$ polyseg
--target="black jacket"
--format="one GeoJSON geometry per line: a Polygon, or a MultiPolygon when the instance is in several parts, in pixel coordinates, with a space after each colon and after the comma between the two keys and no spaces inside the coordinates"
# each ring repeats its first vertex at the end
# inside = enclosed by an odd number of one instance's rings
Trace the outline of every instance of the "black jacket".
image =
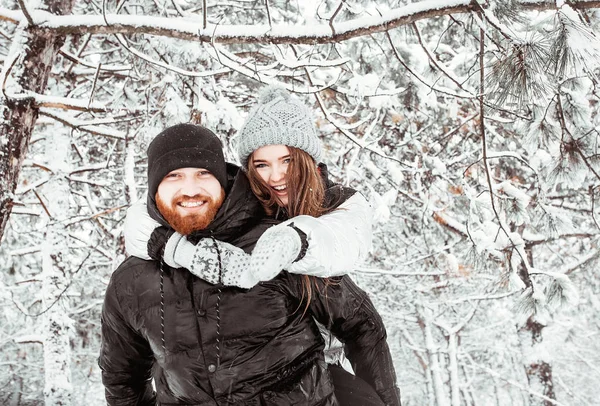
{"type": "MultiPolygon", "coordinates": [[[[323,356],[324,343],[313,317],[325,325],[345,343],[347,354],[359,376],[371,383],[388,405],[400,404],[384,327],[380,318],[366,294],[347,277],[339,278],[327,286],[325,281],[318,279],[306,314],[301,277],[283,272],[276,278],[248,290],[209,284],[195,277],[185,269],[171,269],[165,265],[161,273],[159,262],[129,257],[114,273],[107,289],[102,316],[102,343],[99,361],[108,405],[225,405],[337,405],[323,356]],[[151,378],[156,382],[156,393],[152,390],[151,378]]],[[[255,215],[260,208],[253,196],[243,174],[238,174],[215,221],[221,226],[212,229],[212,234],[225,241],[247,247],[252,246],[267,224],[254,224],[255,215]],[[232,234],[227,231],[230,224],[234,226],[232,234]]]]}

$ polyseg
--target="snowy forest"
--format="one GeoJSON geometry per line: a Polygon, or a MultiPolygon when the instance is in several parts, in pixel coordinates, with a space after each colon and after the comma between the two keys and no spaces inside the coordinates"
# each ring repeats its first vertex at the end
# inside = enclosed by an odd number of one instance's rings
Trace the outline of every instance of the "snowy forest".
{"type": "Polygon", "coordinates": [[[366,264],[348,273],[369,294],[384,318],[404,405],[449,406],[472,405],[599,405],[600,379],[600,247],[600,80],[600,1],[580,0],[136,0],[0,0],[0,112],[0,405],[103,405],[104,393],[97,364],[103,296],[111,274],[126,256],[122,233],[126,209],[146,191],[146,146],[165,127],[182,122],[199,123],[214,130],[225,144],[228,160],[235,162],[235,136],[261,87],[279,83],[312,107],[325,149],[324,161],[336,181],[360,190],[374,206],[374,243],[366,264]]]}

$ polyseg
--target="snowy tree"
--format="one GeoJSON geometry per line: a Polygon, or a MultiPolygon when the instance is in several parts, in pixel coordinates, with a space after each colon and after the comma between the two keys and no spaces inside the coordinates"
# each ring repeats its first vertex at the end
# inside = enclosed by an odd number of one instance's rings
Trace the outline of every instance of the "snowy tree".
{"type": "Polygon", "coordinates": [[[164,127],[180,122],[199,122],[215,130],[226,146],[229,159],[234,160],[235,136],[261,85],[278,82],[313,106],[333,177],[363,192],[375,206],[376,237],[369,263],[351,274],[371,295],[385,319],[405,404],[451,405],[476,404],[594,404],[600,376],[597,339],[600,282],[594,270],[598,257],[597,199],[600,170],[598,163],[598,79],[600,55],[597,1],[508,0],[499,2],[461,0],[377,1],[310,0],[297,2],[243,0],[190,2],[186,0],[123,2],[3,0],[0,4],[0,54],[3,60],[0,138],[0,252],[3,257],[0,298],[7,323],[2,326],[0,364],[9,366],[0,376],[0,399],[6,404],[103,404],[96,362],[99,338],[99,311],[108,277],[124,256],[121,232],[125,208],[145,192],[145,146],[164,127]]]}

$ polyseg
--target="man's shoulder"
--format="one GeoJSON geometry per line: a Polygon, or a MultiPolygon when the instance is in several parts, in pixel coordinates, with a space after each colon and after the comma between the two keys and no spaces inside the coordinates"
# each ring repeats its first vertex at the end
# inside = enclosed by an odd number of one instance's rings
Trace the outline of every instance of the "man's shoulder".
{"type": "Polygon", "coordinates": [[[267,218],[261,218],[245,232],[236,237],[232,242],[232,244],[242,249],[247,253],[251,253],[256,243],[260,237],[266,230],[274,225],[279,223],[279,221],[273,219],[267,218]]]}
{"type": "Polygon", "coordinates": [[[113,273],[111,277],[111,281],[120,283],[135,282],[143,276],[143,279],[148,279],[148,276],[154,274],[161,269],[158,261],[145,260],[134,256],[130,256],[122,262],[119,266],[113,273]]]}

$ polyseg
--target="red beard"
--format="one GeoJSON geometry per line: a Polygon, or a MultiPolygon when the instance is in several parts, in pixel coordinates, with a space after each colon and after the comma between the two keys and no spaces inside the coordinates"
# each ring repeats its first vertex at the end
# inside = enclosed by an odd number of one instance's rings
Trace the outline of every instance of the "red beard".
{"type": "Polygon", "coordinates": [[[221,195],[215,200],[208,196],[199,194],[191,197],[187,196],[177,196],[172,200],[170,204],[160,199],[157,192],[155,198],[158,210],[173,229],[177,232],[183,235],[188,235],[195,231],[205,229],[213,220],[224,200],[224,192],[221,188],[221,195]],[[177,205],[182,202],[187,201],[196,201],[198,200],[205,200],[206,209],[201,213],[195,213],[187,215],[180,215],[177,210],[177,205]]]}

